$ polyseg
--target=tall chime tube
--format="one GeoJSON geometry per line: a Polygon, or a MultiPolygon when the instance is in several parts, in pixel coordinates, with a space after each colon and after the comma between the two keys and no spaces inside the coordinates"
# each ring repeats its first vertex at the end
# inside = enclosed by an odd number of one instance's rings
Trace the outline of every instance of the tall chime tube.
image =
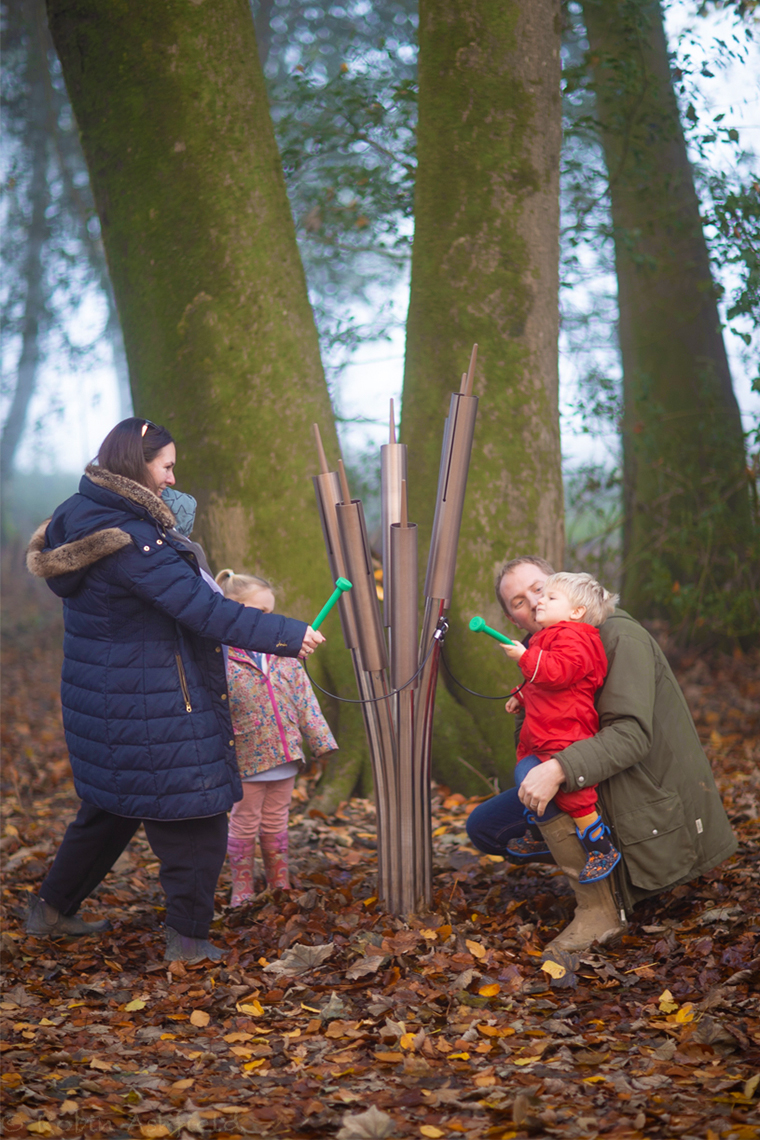
{"type": "Polygon", "coordinates": [[[386,675],[388,661],[373,569],[361,500],[347,500],[347,485],[342,488],[343,501],[336,504],[336,513],[348,578],[353,584],[352,594],[359,639],[360,656],[373,698],[372,711],[379,742],[379,753],[373,766],[375,779],[378,815],[378,846],[381,890],[390,909],[396,909],[399,890],[398,797],[396,782],[396,740],[386,675]]]}
{"type": "Polygon", "coordinates": [[[418,837],[424,835],[424,815],[429,812],[430,791],[414,753],[414,722],[417,679],[408,684],[417,672],[417,526],[407,521],[406,481],[402,481],[401,520],[389,528],[391,607],[391,684],[396,693],[396,715],[398,762],[400,869],[400,909],[402,913],[412,913],[430,904],[430,892],[423,878],[424,866],[417,859],[418,837]]]}
{"type": "Polygon", "coordinates": [[[402,482],[407,481],[407,446],[396,442],[395,435],[394,402],[390,400],[390,436],[389,443],[381,446],[381,509],[383,588],[384,593],[383,610],[383,624],[387,627],[392,625],[391,615],[392,575],[393,571],[390,554],[390,527],[399,523],[401,516],[401,504],[402,482]]]}

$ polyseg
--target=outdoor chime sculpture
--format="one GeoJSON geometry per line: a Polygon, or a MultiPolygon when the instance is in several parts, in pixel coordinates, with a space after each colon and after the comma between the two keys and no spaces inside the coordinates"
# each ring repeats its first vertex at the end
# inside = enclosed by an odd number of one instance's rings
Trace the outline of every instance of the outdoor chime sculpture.
{"type": "Polygon", "coordinates": [[[410,914],[428,909],[431,903],[432,855],[430,800],[431,741],[440,649],[452,596],[458,544],[478,401],[472,394],[477,348],[474,344],[468,371],[463,375],[459,393],[452,393],[448,417],[445,421],[436,504],[424,592],[425,603],[421,634],[418,641],[418,600],[417,527],[407,519],[407,446],[396,442],[392,401],[389,443],[381,447],[382,550],[384,596],[381,614],[361,500],[351,498],[342,461],[338,460],[338,472],[329,471],[317,424],[314,431],[321,472],[313,479],[332,578],[348,580],[353,586],[337,599],[344,638],[352,658],[369,745],[374,778],[378,837],[378,894],[390,914],[410,914]],[[389,654],[383,627],[389,630],[389,654]]]}

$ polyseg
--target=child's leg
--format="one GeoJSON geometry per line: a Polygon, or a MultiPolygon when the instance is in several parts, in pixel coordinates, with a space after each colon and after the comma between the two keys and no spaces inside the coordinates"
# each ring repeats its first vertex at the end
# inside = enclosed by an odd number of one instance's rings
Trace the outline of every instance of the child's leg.
{"type": "Polygon", "coordinates": [[[595,882],[608,876],[621,859],[621,855],[611,842],[609,829],[600,817],[596,808],[597,797],[595,788],[589,788],[582,791],[569,793],[558,793],[556,799],[559,806],[573,818],[579,839],[587,854],[586,864],[579,875],[579,883],[595,882]]]}
{"type": "Polygon", "coordinates": [[[230,818],[227,848],[230,863],[232,882],[231,906],[238,906],[252,898],[255,894],[254,883],[254,855],[256,839],[262,817],[262,809],[265,798],[266,783],[258,782],[243,782],[243,799],[233,806],[230,818]]]}
{"type": "Polygon", "coordinates": [[[262,809],[260,844],[268,886],[273,889],[278,888],[287,890],[290,886],[288,868],[288,824],[289,808],[296,777],[292,776],[286,779],[265,782],[262,786],[267,789],[262,809]]]}

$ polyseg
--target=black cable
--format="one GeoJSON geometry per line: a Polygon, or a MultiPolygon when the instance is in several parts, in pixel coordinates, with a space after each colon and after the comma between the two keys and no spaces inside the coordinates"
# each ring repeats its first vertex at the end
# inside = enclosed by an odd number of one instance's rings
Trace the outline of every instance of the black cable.
{"type": "Polygon", "coordinates": [[[527,681],[524,681],[515,689],[505,696],[489,696],[475,691],[469,688],[459,681],[454,675],[446,659],[442,645],[441,659],[448,674],[455,684],[470,694],[482,699],[503,701],[507,700],[521,690],[527,681]]]}
{"type": "Polygon", "coordinates": [[[430,646],[426,655],[418,669],[404,685],[377,698],[352,699],[344,698],[325,689],[321,686],[311,677],[306,664],[306,659],[303,660],[303,668],[311,683],[321,692],[333,699],[346,703],[361,704],[376,703],[390,699],[407,688],[420,675],[433,651],[437,641],[443,642],[444,630],[437,629],[432,638],[430,646]]]}

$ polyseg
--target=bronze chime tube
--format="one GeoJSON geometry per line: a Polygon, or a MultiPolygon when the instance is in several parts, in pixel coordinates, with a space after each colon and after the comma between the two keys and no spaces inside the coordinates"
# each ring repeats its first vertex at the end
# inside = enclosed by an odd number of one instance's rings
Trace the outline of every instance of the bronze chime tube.
{"type": "MultiPolygon", "coordinates": [[[[396,784],[396,744],[390,699],[382,699],[389,694],[386,675],[388,661],[371,556],[361,500],[346,501],[348,490],[345,484],[342,489],[343,501],[336,504],[336,514],[346,568],[346,575],[352,583],[353,602],[359,638],[360,657],[374,701],[371,708],[379,742],[379,753],[373,767],[375,777],[378,818],[378,852],[381,881],[380,889],[390,910],[396,909],[399,886],[398,799],[396,784]]],[[[346,481],[340,464],[339,469],[342,485],[346,481]]]]}
{"type": "Polygon", "coordinates": [[[383,624],[387,627],[392,626],[391,615],[392,575],[393,571],[390,553],[390,527],[399,523],[401,515],[401,502],[402,482],[407,480],[407,446],[396,442],[395,435],[394,402],[390,400],[390,439],[388,445],[381,445],[381,509],[383,588],[384,593],[383,610],[383,624]]]}
{"type": "Polygon", "coordinates": [[[402,481],[400,522],[390,526],[389,537],[391,576],[391,685],[397,691],[395,702],[398,758],[400,889],[399,910],[403,913],[413,913],[430,901],[416,856],[418,837],[425,832],[421,825],[426,803],[429,811],[429,786],[424,783],[420,766],[415,764],[414,743],[414,722],[417,679],[408,684],[417,671],[417,526],[407,521],[406,481],[402,481]]]}
{"type": "MultiPolygon", "coordinates": [[[[437,626],[451,602],[456,565],[456,558],[478,403],[477,398],[471,395],[477,356],[477,345],[473,345],[468,371],[462,378],[460,393],[451,395],[450,408],[445,427],[435,511],[425,585],[426,603],[420,645],[420,663],[428,651],[437,626]]],[[[420,678],[420,686],[424,707],[420,707],[415,718],[415,755],[421,757],[424,781],[430,781],[432,731],[440,647],[440,642],[433,650],[420,678]]],[[[424,819],[425,839],[418,854],[424,863],[424,880],[429,883],[432,872],[432,840],[430,832],[430,815],[428,811],[424,819]]]]}
{"type": "MultiPolygon", "coordinates": [[[[382,754],[382,744],[378,726],[378,719],[371,698],[377,694],[362,660],[351,594],[353,590],[342,596],[338,604],[345,643],[350,652],[360,700],[364,702],[361,707],[370,750],[376,787],[383,787],[383,776],[377,770],[382,754]]],[[[327,470],[327,463],[318,427],[315,423],[313,430],[320,462],[321,472],[313,480],[331,574],[333,581],[340,577],[349,577],[338,524],[336,506],[344,496],[338,474],[327,470]]],[[[382,891],[382,883],[388,879],[387,871],[383,876],[379,852],[378,875],[378,889],[382,891]]],[[[385,807],[378,806],[378,830],[380,830],[380,816],[385,807]]]]}
{"type": "Polygon", "coordinates": [[[457,551],[478,402],[476,397],[452,393],[449,415],[446,446],[442,460],[425,588],[425,597],[444,599],[447,608],[452,597],[457,551]]]}

